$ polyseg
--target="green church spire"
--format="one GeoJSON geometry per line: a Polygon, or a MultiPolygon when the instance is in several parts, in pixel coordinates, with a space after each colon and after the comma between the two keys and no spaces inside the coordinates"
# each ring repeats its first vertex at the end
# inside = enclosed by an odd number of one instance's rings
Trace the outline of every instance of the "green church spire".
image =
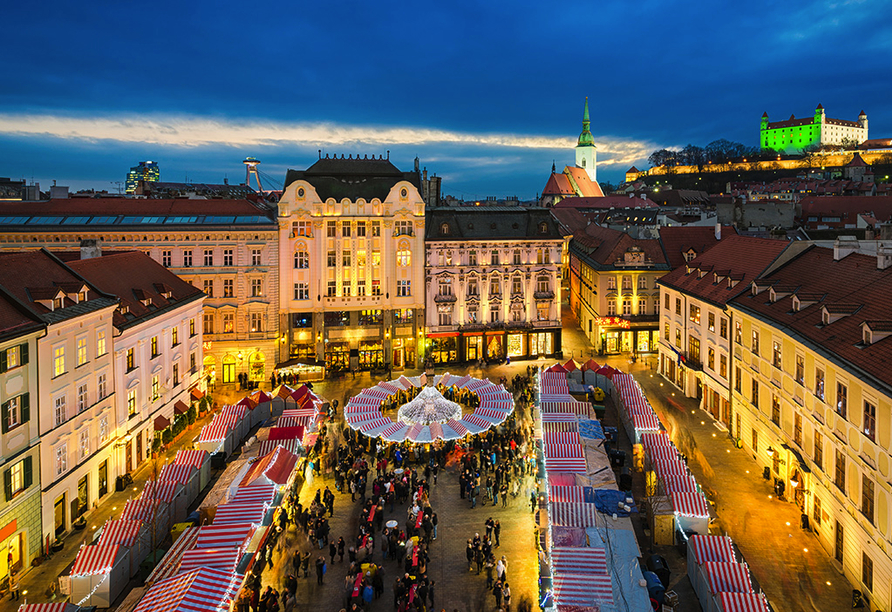
{"type": "Polygon", "coordinates": [[[579,137],[577,146],[594,146],[594,142],[593,137],[590,131],[590,123],[588,102],[588,98],[586,96],[585,101],[583,120],[583,129],[579,137]]]}

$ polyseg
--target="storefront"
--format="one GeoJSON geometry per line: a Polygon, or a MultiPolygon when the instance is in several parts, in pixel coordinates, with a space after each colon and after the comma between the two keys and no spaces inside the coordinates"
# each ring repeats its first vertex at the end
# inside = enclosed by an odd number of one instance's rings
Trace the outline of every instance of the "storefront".
{"type": "Polygon", "coordinates": [[[406,338],[397,337],[393,339],[392,350],[392,359],[391,364],[394,369],[402,369],[406,367],[414,367],[415,359],[415,339],[410,337],[406,338]]]}
{"type": "Polygon", "coordinates": [[[311,363],[316,361],[316,356],[314,344],[311,342],[299,342],[291,345],[289,353],[289,359],[307,363],[311,363]]]}
{"type": "Polygon", "coordinates": [[[527,354],[526,347],[526,341],[525,334],[521,333],[507,333],[507,356],[517,358],[525,356],[527,354]]]}
{"type": "Polygon", "coordinates": [[[384,355],[383,346],[380,341],[364,341],[359,343],[359,370],[366,370],[382,368],[384,365],[384,355]]]}
{"type": "Polygon", "coordinates": [[[505,350],[503,345],[505,336],[504,332],[487,332],[485,336],[485,343],[486,359],[492,360],[504,358],[505,350]]]}
{"type": "Polygon", "coordinates": [[[456,363],[458,360],[458,332],[451,334],[433,334],[429,336],[429,357],[436,363],[456,363]]]}
{"type": "Polygon", "coordinates": [[[348,369],[349,365],[349,346],[347,342],[327,342],[325,352],[325,363],[328,368],[348,369]]]}
{"type": "Polygon", "coordinates": [[[600,351],[603,354],[627,353],[636,354],[656,352],[658,349],[659,333],[654,323],[642,324],[634,324],[627,320],[619,317],[603,317],[595,320],[595,324],[599,326],[601,342],[600,351]]]}
{"type": "Polygon", "coordinates": [[[469,362],[477,361],[483,357],[483,337],[482,333],[476,333],[478,334],[464,336],[465,348],[465,360],[469,362]]]}
{"type": "Polygon", "coordinates": [[[542,357],[555,353],[555,332],[534,332],[529,335],[530,340],[529,355],[531,358],[542,357]]]}
{"type": "Polygon", "coordinates": [[[257,351],[249,357],[249,379],[252,381],[262,381],[266,379],[265,370],[265,356],[259,351],[257,351]]]}

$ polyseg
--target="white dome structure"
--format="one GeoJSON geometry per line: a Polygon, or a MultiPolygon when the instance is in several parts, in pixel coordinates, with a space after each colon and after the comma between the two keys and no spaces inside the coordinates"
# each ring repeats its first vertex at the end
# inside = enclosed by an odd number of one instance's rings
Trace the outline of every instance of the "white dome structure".
{"type": "Polygon", "coordinates": [[[462,409],[460,405],[447,399],[434,387],[427,386],[422,388],[415,398],[402,406],[398,412],[398,420],[413,424],[430,425],[432,423],[445,423],[451,419],[457,420],[462,418],[462,409]]]}

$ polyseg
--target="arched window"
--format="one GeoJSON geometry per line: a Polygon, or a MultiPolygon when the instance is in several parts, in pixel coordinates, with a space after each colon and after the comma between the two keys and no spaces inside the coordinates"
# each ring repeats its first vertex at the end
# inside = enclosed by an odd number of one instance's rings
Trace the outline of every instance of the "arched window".
{"type": "Polygon", "coordinates": [[[443,235],[449,235],[450,231],[450,229],[448,223],[442,223],[440,227],[440,234],[443,235]]]}
{"type": "Polygon", "coordinates": [[[402,267],[406,267],[411,265],[411,251],[407,249],[402,249],[397,252],[397,265],[402,267]]]}

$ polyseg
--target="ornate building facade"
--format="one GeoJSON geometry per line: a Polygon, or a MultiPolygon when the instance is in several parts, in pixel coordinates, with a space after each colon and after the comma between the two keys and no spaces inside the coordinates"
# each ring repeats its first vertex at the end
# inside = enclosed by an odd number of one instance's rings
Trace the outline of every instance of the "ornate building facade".
{"type": "Polygon", "coordinates": [[[560,265],[563,240],[555,221],[548,211],[541,209],[482,207],[430,208],[427,216],[425,268],[428,354],[435,363],[449,363],[510,358],[532,358],[561,354],[561,327],[560,314],[561,292],[560,265]]]}

